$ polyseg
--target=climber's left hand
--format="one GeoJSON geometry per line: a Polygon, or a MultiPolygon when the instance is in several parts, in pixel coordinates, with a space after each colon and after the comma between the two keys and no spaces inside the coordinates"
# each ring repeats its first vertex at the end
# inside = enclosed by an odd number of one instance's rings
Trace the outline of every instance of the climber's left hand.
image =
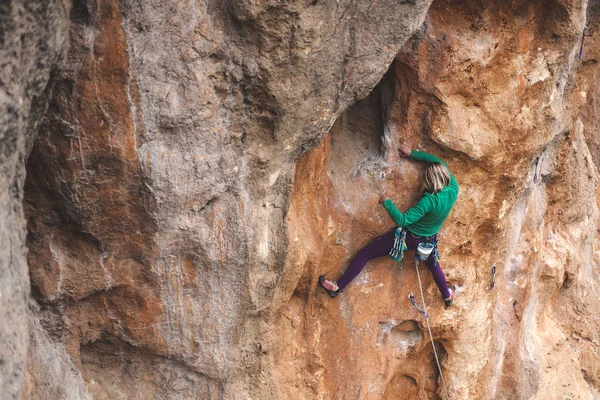
{"type": "Polygon", "coordinates": [[[385,193],[382,193],[379,198],[379,201],[378,199],[379,204],[382,204],[385,200],[389,198],[385,193]]]}

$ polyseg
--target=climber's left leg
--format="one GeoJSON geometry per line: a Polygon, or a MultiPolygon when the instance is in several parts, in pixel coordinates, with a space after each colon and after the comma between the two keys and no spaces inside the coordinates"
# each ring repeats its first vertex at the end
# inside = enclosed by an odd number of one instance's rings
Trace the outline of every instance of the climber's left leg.
{"type": "Polygon", "coordinates": [[[378,237],[358,252],[355,258],[347,269],[337,282],[339,289],[342,290],[360,273],[368,261],[380,257],[387,256],[393,246],[395,237],[394,230],[378,237]]]}

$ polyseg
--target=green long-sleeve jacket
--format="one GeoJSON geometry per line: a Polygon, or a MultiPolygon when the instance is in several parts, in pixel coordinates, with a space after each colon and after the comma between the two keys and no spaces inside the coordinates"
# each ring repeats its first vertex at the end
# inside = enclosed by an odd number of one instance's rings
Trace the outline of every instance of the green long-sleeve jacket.
{"type": "Polygon", "coordinates": [[[442,224],[449,214],[456,200],[458,194],[459,188],[457,181],[449,170],[445,162],[432,155],[414,150],[412,150],[410,157],[415,160],[429,163],[436,162],[440,162],[447,168],[450,175],[450,184],[437,193],[433,194],[424,191],[418,203],[409,209],[404,213],[400,212],[390,199],[385,200],[382,205],[386,210],[393,221],[400,227],[404,227],[411,232],[417,235],[424,236],[430,236],[439,232],[442,224]]]}

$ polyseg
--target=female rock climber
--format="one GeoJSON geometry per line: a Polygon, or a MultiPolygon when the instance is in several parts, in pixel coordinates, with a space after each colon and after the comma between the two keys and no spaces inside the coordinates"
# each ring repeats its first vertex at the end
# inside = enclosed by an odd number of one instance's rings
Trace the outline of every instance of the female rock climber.
{"type": "MultiPolygon", "coordinates": [[[[417,204],[409,209],[404,213],[400,212],[389,198],[384,194],[380,195],[379,202],[386,210],[391,218],[398,226],[407,229],[406,243],[407,249],[416,249],[421,242],[436,243],[438,234],[442,224],[449,214],[456,200],[459,188],[457,182],[443,161],[434,156],[411,149],[409,145],[403,144],[399,150],[399,154],[404,157],[410,157],[415,160],[427,163],[423,185],[422,197],[417,204]]],[[[395,234],[393,230],[375,239],[375,240],[359,251],[356,257],[338,281],[325,280],[324,275],[319,277],[319,283],[332,298],[336,297],[361,271],[369,260],[388,255],[394,244],[395,234]]],[[[444,299],[446,306],[450,306],[454,298],[454,291],[448,288],[445,276],[433,250],[427,259],[426,263],[444,299]]]]}

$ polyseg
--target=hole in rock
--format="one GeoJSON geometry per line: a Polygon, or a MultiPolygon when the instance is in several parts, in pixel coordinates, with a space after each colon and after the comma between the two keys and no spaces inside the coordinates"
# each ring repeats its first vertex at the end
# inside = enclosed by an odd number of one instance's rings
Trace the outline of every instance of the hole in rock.
{"type": "Polygon", "coordinates": [[[562,287],[562,289],[566,289],[565,290],[570,288],[573,282],[573,274],[568,272],[565,272],[562,287]]]}
{"type": "Polygon", "coordinates": [[[418,323],[414,320],[406,320],[391,328],[390,335],[395,344],[399,346],[405,350],[409,349],[414,350],[414,348],[423,338],[423,334],[419,328],[418,323]]]}
{"type": "MultiPolygon", "coordinates": [[[[419,353],[414,353],[406,357],[399,366],[397,370],[386,386],[382,399],[434,399],[439,399],[438,392],[440,383],[439,374],[431,347],[428,343],[419,353]]],[[[436,348],[440,348],[439,343],[436,343],[436,348]]],[[[445,354],[445,350],[440,350],[445,354]]]]}
{"type": "Polygon", "coordinates": [[[591,386],[594,387],[596,386],[596,381],[593,376],[592,374],[592,376],[588,373],[586,369],[581,369],[581,372],[585,381],[591,386]]]}
{"type": "Polygon", "coordinates": [[[90,12],[88,8],[87,2],[83,0],[77,0],[73,2],[70,18],[75,23],[84,24],[88,25],[91,17],[90,12]]]}
{"type": "Polygon", "coordinates": [[[437,341],[434,341],[438,355],[438,356],[440,363],[444,363],[446,362],[448,357],[448,353],[444,346],[441,342],[437,341]]]}
{"type": "Polygon", "coordinates": [[[419,399],[419,387],[418,383],[416,379],[406,374],[398,373],[390,382],[386,388],[385,395],[384,393],[383,399],[419,399]]]}

